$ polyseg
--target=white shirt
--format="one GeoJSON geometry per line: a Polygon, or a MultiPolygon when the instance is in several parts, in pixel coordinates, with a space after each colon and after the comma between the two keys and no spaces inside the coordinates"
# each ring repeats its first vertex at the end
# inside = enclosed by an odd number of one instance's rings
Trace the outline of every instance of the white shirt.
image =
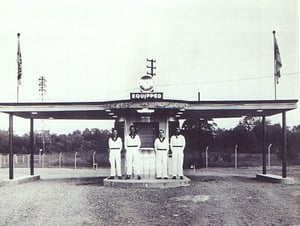
{"type": "Polygon", "coordinates": [[[136,134],[134,137],[132,137],[129,135],[128,134],[125,138],[125,146],[126,150],[128,148],[140,148],[141,144],[141,141],[139,135],[136,134]]]}
{"type": "Polygon", "coordinates": [[[169,147],[169,144],[168,139],[163,138],[161,141],[160,138],[156,138],[154,143],[154,147],[156,151],[168,151],[169,147]]]}
{"type": "Polygon", "coordinates": [[[121,150],[122,148],[122,141],[120,137],[116,137],[118,138],[115,140],[111,138],[113,137],[110,137],[108,141],[109,147],[109,149],[117,149],[121,150]]]}
{"type": "Polygon", "coordinates": [[[170,143],[171,151],[174,148],[180,148],[184,149],[186,145],[185,137],[184,136],[180,134],[181,135],[175,136],[177,135],[173,135],[171,138],[170,143]]]}

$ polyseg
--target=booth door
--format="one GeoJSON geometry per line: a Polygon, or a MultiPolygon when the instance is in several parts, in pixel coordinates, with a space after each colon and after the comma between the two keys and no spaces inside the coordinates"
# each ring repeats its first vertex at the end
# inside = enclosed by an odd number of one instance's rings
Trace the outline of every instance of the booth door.
{"type": "Polygon", "coordinates": [[[140,137],[141,141],[141,148],[154,148],[154,141],[158,134],[158,130],[159,126],[158,122],[150,122],[152,123],[144,122],[136,122],[134,124],[140,137]]]}

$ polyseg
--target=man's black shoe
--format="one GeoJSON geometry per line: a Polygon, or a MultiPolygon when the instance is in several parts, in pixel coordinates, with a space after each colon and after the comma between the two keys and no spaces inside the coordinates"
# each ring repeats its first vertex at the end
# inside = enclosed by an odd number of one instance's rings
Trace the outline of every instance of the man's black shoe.
{"type": "Polygon", "coordinates": [[[183,180],[183,176],[180,176],[180,179],[183,180]]]}
{"type": "Polygon", "coordinates": [[[164,177],[163,179],[168,179],[168,177],[164,177]]]}
{"type": "Polygon", "coordinates": [[[126,179],[130,179],[130,176],[128,175],[124,178],[126,179]]]}
{"type": "Polygon", "coordinates": [[[122,176],[118,176],[118,179],[122,179],[122,176]]]}
{"type": "Polygon", "coordinates": [[[106,179],[114,179],[114,176],[110,176],[106,179]]]}
{"type": "Polygon", "coordinates": [[[172,179],[176,179],[176,176],[173,176],[172,179]]]}
{"type": "Polygon", "coordinates": [[[137,179],[140,180],[141,178],[140,174],[139,176],[138,174],[137,179]]]}

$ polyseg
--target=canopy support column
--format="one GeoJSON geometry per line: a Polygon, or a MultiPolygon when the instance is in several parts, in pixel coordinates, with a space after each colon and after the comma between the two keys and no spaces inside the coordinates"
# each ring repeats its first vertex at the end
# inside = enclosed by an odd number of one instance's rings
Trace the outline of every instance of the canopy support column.
{"type": "Polygon", "coordinates": [[[30,118],[30,175],[34,175],[34,123],[33,118],[30,118]]]}
{"type": "Polygon", "coordinates": [[[13,160],[13,114],[11,113],[9,113],[9,179],[14,179],[13,160]]]}
{"type": "Polygon", "coordinates": [[[265,116],[262,116],[262,159],[263,167],[262,171],[264,171],[261,173],[266,174],[266,123],[265,116]]]}
{"type": "Polygon", "coordinates": [[[286,111],[282,112],[282,177],[285,178],[287,177],[287,167],[286,152],[287,152],[286,148],[287,144],[286,125],[286,111]]]}

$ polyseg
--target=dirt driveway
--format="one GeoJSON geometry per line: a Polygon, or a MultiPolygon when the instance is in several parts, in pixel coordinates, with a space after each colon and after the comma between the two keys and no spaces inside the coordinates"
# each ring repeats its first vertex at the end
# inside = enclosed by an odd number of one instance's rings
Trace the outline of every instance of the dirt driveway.
{"type": "Polygon", "coordinates": [[[190,171],[185,172],[192,180],[192,187],[165,189],[129,189],[104,187],[102,181],[104,177],[93,177],[81,179],[47,179],[15,186],[0,187],[0,225],[7,225],[300,225],[300,167],[289,168],[289,175],[296,179],[296,185],[285,185],[262,182],[255,180],[255,169],[248,168],[237,171],[229,169],[218,169],[190,171]]]}

